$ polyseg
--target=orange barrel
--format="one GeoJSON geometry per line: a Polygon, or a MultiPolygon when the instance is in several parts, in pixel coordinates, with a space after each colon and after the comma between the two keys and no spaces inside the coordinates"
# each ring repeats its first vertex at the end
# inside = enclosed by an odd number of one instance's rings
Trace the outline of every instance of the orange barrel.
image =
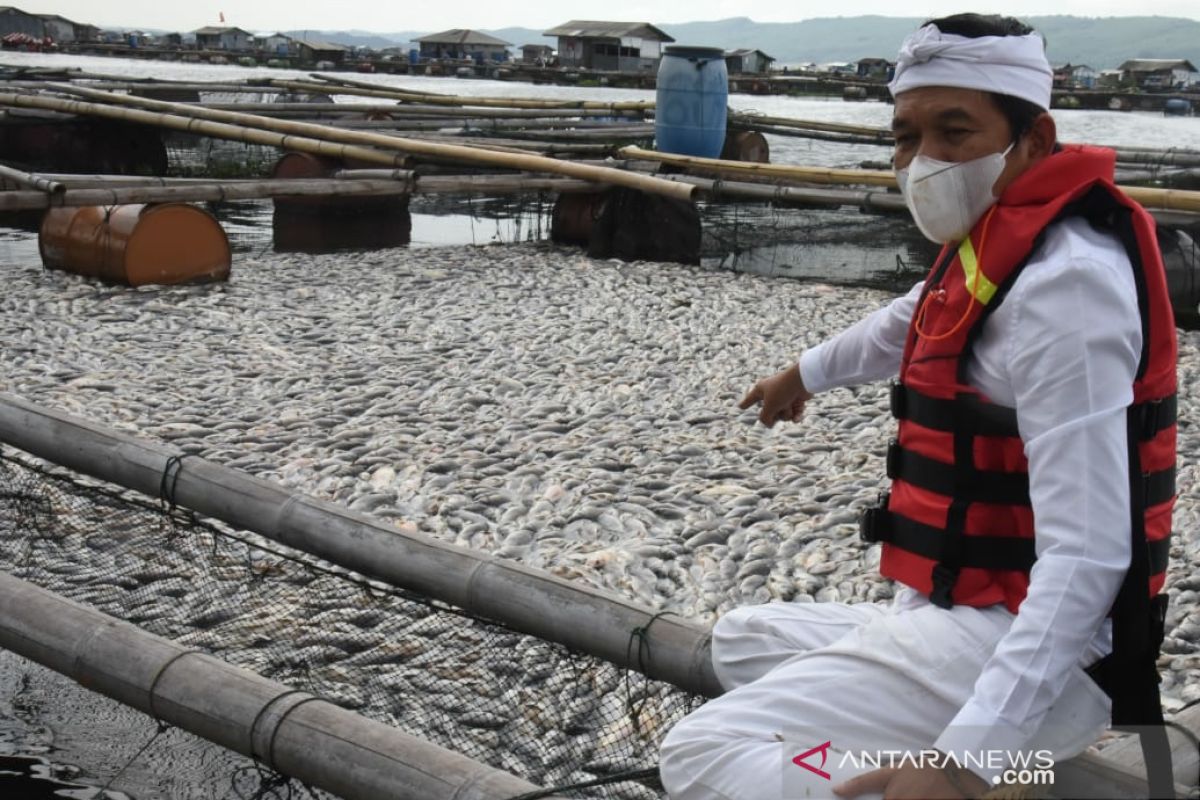
{"type": "Polygon", "coordinates": [[[215,218],[200,208],[182,203],[115,205],[114,206],[56,207],[46,211],[39,233],[39,248],[44,266],[132,286],[228,280],[231,264],[231,250],[226,234],[215,218]]]}
{"type": "Polygon", "coordinates": [[[730,131],[726,136],[723,149],[720,157],[725,160],[730,160],[757,163],[769,163],[769,144],[763,135],[756,131],[730,131]]]}
{"type": "Polygon", "coordinates": [[[325,178],[341,167],[341,163],[335,159],[299,152],[287,152],[277,160],[272,169],[271,175],[272,179],[304,179],[325,178]]]}
{"type": "MultiPolygon", "coordinates": [[[[352,196],[278,197],[274,198],[275,209],[291,213],[330,214],[345,216],[379,212],[389,214],[408,210],[408,195],[390,195],[376,197],[352,196]]],[[[276,161],[271,172],[271,179],[308,179],[327,178],[340,169],[353,169],[365,167],[378,167],[379,165],[350,159],[342,160],[298,152],[287,152],[276,161]]]]}

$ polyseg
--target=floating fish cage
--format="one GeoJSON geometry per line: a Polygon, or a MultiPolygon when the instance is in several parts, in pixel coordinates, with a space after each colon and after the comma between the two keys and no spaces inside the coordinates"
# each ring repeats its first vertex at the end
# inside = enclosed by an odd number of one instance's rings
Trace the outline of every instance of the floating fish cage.
{"type": "Polygon", "coordinates": [[[271,168],[281,155],[276,147],[220,139],[172,131],[162,133],[167,156],[167,168],[165,174],[171,177],[198,177],[222,179],[255,178],[270,174],[271,168]]]}
{"type": "MultiPolygon", "coordinates": [[[[603,786],[555,793],[564,796],[649,800],[662,795],[652,777],[662,736],[701,698],[568,648],[517,632],[486,618],[368,578],[258,536],[38,460],[7,447],[0,454],[0,570],[183,645],[199,650],[539,785],[562,786],[612,780],[603,786]]],[[[197,789],[163,774],[157,777],[171,796],[192,795],[197,789]]],[[[631,648],[642,647],[631,632],[631,648]]]]}

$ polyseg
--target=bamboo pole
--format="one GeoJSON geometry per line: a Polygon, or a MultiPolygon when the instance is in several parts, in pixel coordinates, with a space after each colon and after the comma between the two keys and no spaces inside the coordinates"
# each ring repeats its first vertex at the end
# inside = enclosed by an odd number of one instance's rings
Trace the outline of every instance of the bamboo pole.
{"type": "Polygon", "coordinates": [[[217,184],[207,183],[160,186],[152,185],[124,185],[69,188],[57,195],[34,191],[0,191],[0,211],[33,210],[54,207],[111,206],[135,203],[178,202],[223,202],[241,200],[300,197],[377,197],[413,194],[511,194],[540,191],[564,193],[594,192],[598,189],[595,183],[573,179],[516,175],[458,176],[425,176],[416,181],[364,179],[288,179],[236,182],[217,184]]]}
{"type": "MultiPolygon", "coordinates": [[[[1171,735],[1172,763],[1175,783],[1185,786],[1195,786],[1200,780],[1200,755],[1194,743],[1179,735],[1171,735]]],[[[1127,736],[1121,740],[1108,745],[1103,749],[1103,757],[1107,760],[1130,768],[1144,775],[1146,767],[1138,736],[1127,736]]],[[[1171,720],[1194,734],[1200,733],[1200,706],[1193,705],[1182,709],[1171,720]]]]}
{"type": "Polygon", "coordinates": [[[1200,168],[1190,167],[1188,168],[1154,169],[1125,169],[1117,168],[1116,173],[1116,180],[1124,182],[1152,181],[1185,178],[1200,178],[1200,168]]]}
{"type": "MultiPolygon", "coordinates": [[[[381,84],[347,78],[340,75],[332,75],[320,72],[308,72],[308,78],[314,81],[331,84],[335,86],[371,89],[388,88],[381,84]]],[[[403,90],[409,94],[434,97],[442,97],[453,96],[442,92],[434,92],[407,88],[403,90]]]]}
{"type": "Polygon", "coordinates": [[[510,194],[534,191],[550,191],[558,193],[577,193],[598,191],[595,183],[571,179],[528,176],[522,175],[494,175],[478,176],[424,176],[420,177],[414,190],[416,194],[434,193],[505,194],[510,194]]]}
{"type": "Polygon", "coordinates": [[[396,167],[405,167],[408,161],[405,155],[366,147],[342,144],[294,135],[285,135],[265,130],[195,118],[145,111],[134,108],[123,108],[45,96],[0,92],[0,105],[48,110],[113,119],[160,127],[217,138],[271,146],[342,159],[354,159],[396,167]]]}
{"type": "Polygon", "coordinates": [[[7,211],[55,207],[104,206],[138,203],[182,202],[221,202],[239,200],[296,197],[371,197],[405,195],[414,191],[410,172],[408,180],[330,180],[284,179],[215,184],[211,183],[168,186],[117,186],[106,188],[89,188],[67,189],[57,194],[29,191],[0,192],[0,210],[7,211]]]}
{"type": "MultiPolygon", "coordinates": [[[[850,144],[893,144],[893,135],[889,129],[827,122],[818,122],[782,117],[748,114],[730,111],[729,122],[734,129],[751,129],[778,135],[805,136],[799,132],[786,133],[784,129],[791,128],[801,131],[823,131],[833,133],[852,134],[861,138],[830,138],[829,141],[840,141],[850,144]]],[[[1200,166],[1200,151],[1174,148],[1152,148],[1132,146],[1118,146],[1098,145],[1116,151],[1118,162],[1136,164],[1155,164],[1165,166],[1191,167],[1200,166]]],[[[824,138],[810,134],[808,138],[824,138]]]]}
{"type": "Polygon", "coordinates": [[[382,119],[364,119],[357,116],[326,119],[319,115],[289,116],[293,120],[325,125],[330,127],[356,129],[377,129],[408,132],[435,131],[446,133],[467,133],[496,132],[510,135],[514,132],[525,134],[543,132],[547,135],[563,135],[599,137],[607,134],[614,137],[627,136],[645,137],[654,135],[654,125],[641,123],[623,124],[585,120],[537,120],[478,118],[457,118],[439,119],[417,118],[382,119]]]}
{"type": "Polygon", "coordinates": [[[829,133],[818,131],[769,125],[738,123],[730,122],[729,130],[745,130],[793,138],[802,138],[840,143],[851,145],[866,145],[891,147],[893,143],[891,139],[872,138],[847,134],[829,133]]]}
{"type": "Polygon", "coordinates": [[[373,800],[384,797],[402,800],[504,800],[539,788],[518,778],[438,746],[211,656],[155,635],[5,573],[0,573],[0,646],[60,673],[89,689],[260,762],[274,770],[348,800],[373,800]]]}
{"type": "MultiPolygon", "coordinates": [[[[114,108],[100,104],[0,93],[0,104],[48,108],[123,118],[117,111],[141,115],[137,118],[148,124],[157,124],[156,119],[188,119],[165,112],[194,117],[182,129],[203,133],[192,129],[192,125],[213,124],[240,125],[287,133],[282,147],[289,148],[294,135],[308,137],[307,141],[328,140],[320,142],[329,147],[328,141],[347,143],[337,147],[349,147],[350,143],[420,155],[452,159],[469,163],[508,167],[513,169],[558,174],[568,177],[621,186],[683,200],[691,200],[692,188],[653,177],[600,167],[576,164],[542,156],[499,152],[457,144],[430,142],[358,131],[337,130],[326,126],[280,120],[254,115],[210,110],[182,104],[119,95],[72,87],[66,89],[88,97],[143,109],[157,109],[160,113],[114,108]]],[[[377,151],[358,146],[357,150],[383,155],[377,151]]],[[[371,163],[383,163],[377,159],[371,163]]]]}
{"type": "MultiPolygon", "coordinates": [[[[600,101],[578,100],[551,100],[532,98],[512,98],[453,96],[434,96],[417,94],[401,90],[382,87],[369,89],[356,87],[343,87],[331,93],[340,95],[386,98],[423,103],[431,105],[496,107],[503,108],[561,109],[568,108],[622,110],[646,110],[654,107],[654,103],[649,101],[625,101],[609,103],[600,101]]],[[[297,91],[330,93],[332,88],[327,84],[289,80],[273,79],[271,85],[280,88],[285,88],[297,91]]]]}
{"type": "Polygon", "coordinates": [[[670,175],[669,179],[687,183],[696,187],[712,198],[737,198],[770,202],[796,203],[829,206],[853,206],[865,210],[888,212],[907,212],[907,207],[903,198],[893,192],[838,189],[821,189],[719,180],[687,175],[670,175]]]}
{"type": "MultiPolygon", "coordinates": [[[[126,79],[122,81],[81,81],[77,84],[74,79],[71,85],[79,85],[83,88],[103,88],[113,91],[135,91],[151,89],[163,89],[205,92],[224,94],[242,94],[247,93],[275,95],[282,93],[278,89],[269,85],[257,85],[241,83],[170,82],[160,81],[137,82],[126,79]]],[[[52,82],[43,80],[39,81],[14,80],[2,82],[3,87],[15,89],[40,90],[45,89],[52,82]]]]}
{"type": "Polygon", "coordinates": [[[0,165],[0,178],[38,191],[54,194],[61,194],[66,188],[63,184],[32,173],[21,171],[5,165],[0,165]]]}
{"type": "Polygon", "coordinates": [[[560,644],[671,683],[693,693],[712,696],[721,691],[712,668],[707,626],[669,615],[661,617],[627,599],[569,581],[497,556],[462,548],[422,534],[410,534],[338,506],[297,493],[276,484],[95,423],[0,393],[0,441],[65,467],[156,497],[160,494],[163,475],[172,459],[185,458],[171,477],[175,500],[182,506],[367,575],[492,619],[520,632],[560,644]],[[630,645],[637,630],[645,630],[648,649],[630,645]]]}
{"type": "Polygon", "coordinates": [[[1133,200],[1148,208],[1156,208],[1192,212],[1200,212],[1200,191],[1192,191],[1153,187],[1119,186],[1121,190],[1133,200]]]}
{"type": "Polygon", "coordinates": [[[860,170],[742,162],[680,155],[647,150],[634,146],[619,148],[617,153],[620,157],[650,161],[723,174],[753,176],[775,179],[787,179],[812,183],[855,184],[895,187],[894,174],[890,171],[860,170]]]}
{"type": "Polygon", "coordinates": [[[730,112],[728,121],[741,125],[762,125],[857,135],[874,139],[892,140],[892,133],[889,129],[841,123],[805,120],[792,118],[734,112],[730,112]]]}
{"type": "Polygon", "coordinates": [[[433,118],[437,119],[462,117],[484,119],[519,120],[567,119],[616,116],[624,120],[640,121],[645,118],[643,112],[629,111],[612,111],[600,109],[515,109],[493,108],[462,108],[458,107],[376,103],[272,103],[268,102],[238,103],[202,102],[203,106],[214,110],[237,111],[252,113],[269,114],[273,112],[291,113],[342,114],[367,113],[387,113],[398,119],[408,119],[433,118]]]}
{"type": "MultiPolygon", "coordinates": [[[[730,198],[824,206],[852,206],[864,211],[876,211],[884,213],[907,212],[907,208],[903,199],[899,194],[891,192],[835,189],[804,188],[771,184],[739,182],[688,175],[670,175],[669,179],[691,184],[712,199],[730,198]]],[[[1150,208],[1149,213],[1159,222],[1168,227],[1184,227],[1196,225],[1200,218],[1195,212],[1173,211],[1150,208]]]]}
{"type": "Polygon", "coordinates": [[[1137,151],[1124,148],[1116,148],[1118,163],[1180,167],[1200,167],[1200,153],[1177,151],[1137,151]]]}
{"type": "MultiPolygon", "coordinates": [[[[653,161],[721,174],[754,176],[822,184],[869,185],[896,188],[894,172],[881,170],[855,170],[739,162],[662,153],[630,146],[619,149],[617,154],[625,158],[653,161]]],[[[1119,186],[1130,198],[1149,208],[1195,213],[1200,212],[1200,192],[1149,187],[1119,186]]]]}

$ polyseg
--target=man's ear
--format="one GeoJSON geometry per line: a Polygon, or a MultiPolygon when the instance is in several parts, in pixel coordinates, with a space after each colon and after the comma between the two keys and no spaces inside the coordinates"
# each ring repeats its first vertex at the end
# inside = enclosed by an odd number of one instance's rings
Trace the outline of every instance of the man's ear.
{"type": "Polygon", "coordinates": [[[1051,154],[1057,141],[1056,125],[1052,116],[1048,112],[1044,112],[1034,119],[1026,136],[1028,151],[1028,155],[1031,160],[1038,160],[1051,154]]]}

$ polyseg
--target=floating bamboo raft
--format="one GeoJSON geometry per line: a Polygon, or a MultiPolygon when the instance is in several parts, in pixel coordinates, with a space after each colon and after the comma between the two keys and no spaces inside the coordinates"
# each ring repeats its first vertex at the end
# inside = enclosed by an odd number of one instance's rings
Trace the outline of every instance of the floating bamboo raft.
{"type": "MultiPolygon", "coordinates": [[[[84,72],[63,83],[61,70],[43,74],[52,80],[7,81],[7,87],[24,91],[0,93],[0,105],[107,119],[402,169],[421,163],[458,164],[463,169],[500,169],[515,172],[550,174],[603,186],[622,186],[681,199],[692,199],[694,190],[683,183],[595,161],[606,156],[664,164],[691,173],[811,190],[822,185],[894,187],[891,171],[821,169],[797,166],[724,162],[658,154],[641,147],[652,139],[654,103],[442,95],[317,74],[310,80],[259,79],[205,84],[129,79],[84,72]],[[250,94],[289,100],[281,103],[182,103],[153,99],[161,92],[215,95],[250,94]],[[334,96],[364,99],[362,103],[331,102],[334,96]],[[322,100],[314,103],[293,101],[304,98],[322,100]]],[[[891,132],[884,128],[730,112],[729,130],[829,139],[845,143],[891,146],[891,132]]],[[[1135,177],[1153,179],[1170,166],[1178,179],[1191,177],[1184,170],[1200,166],[1200,152],[1122,148],[1118,150],[1119,164],[1142,167],[1135,177]]],[[[1139,186],[1130,192],[1147,207],[1191,214],[1200,211],[1200,202],[1188,191],[1139,186]]],[[[367,193],[368,189],[345,187],[347,194],[367,193]]],[[[40,192],[46,187],[22,186],[40,192]]]]}

